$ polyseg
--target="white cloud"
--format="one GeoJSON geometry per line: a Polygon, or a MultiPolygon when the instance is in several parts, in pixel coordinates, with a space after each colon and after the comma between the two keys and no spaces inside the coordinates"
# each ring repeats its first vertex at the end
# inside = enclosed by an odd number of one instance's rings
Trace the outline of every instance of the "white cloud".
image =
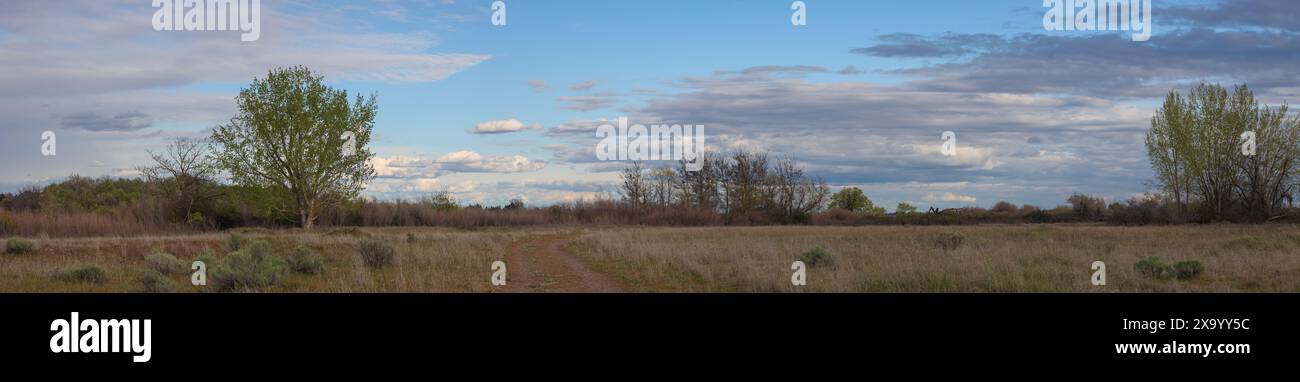
{"type": "Polygon", "coordinates": [[[471,132],[478,134],[496,134],[543,129],[540,124],[527,125],[520,121],[515,119],[510,119],[506,120],[496,120],[477,123],[471,132]]]}
{"type": "Polygon", "coordinates": [[[931,193],[926,195],[924,199],[930,202],[953,202],[974,203],[978,200],[975,196],[960,195],[950,192],[944,193],[931,193]]]}

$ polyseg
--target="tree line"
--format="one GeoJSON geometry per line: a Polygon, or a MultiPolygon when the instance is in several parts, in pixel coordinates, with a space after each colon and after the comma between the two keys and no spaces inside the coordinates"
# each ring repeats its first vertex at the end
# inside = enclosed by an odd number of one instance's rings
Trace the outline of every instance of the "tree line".
{"type": "Polygon", "coordinates": [[[806,175],[791,157],[772,159],[767,152],[750,151],[741,149],[726,155],[706,151],[702,160],[702,167],[694,171],[689,170],[686,162],[681,160],[676,167],[660,167],[644,168],[640,162],[633,163],[620,173],[622,200],[631,210],[644,210],[651,207],[685,207],[711,211],[720,211],[728,221],[767,221],[779,223],[806,223],[811,214],[822,209],[830,198],[830,188],[820,179],[806,175]]]}

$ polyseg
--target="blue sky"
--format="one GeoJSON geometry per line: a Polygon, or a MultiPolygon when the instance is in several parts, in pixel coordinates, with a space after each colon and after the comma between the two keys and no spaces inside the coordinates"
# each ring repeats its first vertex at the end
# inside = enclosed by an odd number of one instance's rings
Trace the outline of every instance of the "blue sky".
{"type": "Polygon", "coordinates": [[[756,149],[792,157],[834,187],[857,186],[881,205],[988,206],[1000,200],[1051,206],[1077,191],[1119,200],[1151,190],[1141,137],[1162,94],[1201,81],[1248,83],[1266,103],[1292,101],[1300,90],[1300,14],[1289,1],[1156,1],[1152,39],[1133,43],[1127,31],[1044,31],[1042,1],[880,1],[806,0],[808,25],[791,26],[791,1],[571,1],[507,0],[507,25],[491,25],[491,1],[262,1],[261,39],[239,42],[238,32],[162,32],[151,29],[151,1],[16,1],[0,7],[0,193],[60,179],[70,174],[128,176],[169,138],[198,136],[233,116],[235,92],[273,67],[305,65],[325,75],[333,86],[378,97],[376,179],[366,193],[377,198],[410,198],[445,189],[464,201],[497,205],[515,197],[543,205],[616,193],[618,163],[596,163],[594,126],[625,115],[637,123],[667,122],[705,125],[710,150],[756,149]],[[477,124],[517,120],[520,132],[475,134],[477,124]],[[948,158],[938,153],[942,131],[957,133],[960,155],[948,158]],[[58,133],[58,156],[40,156],[40,132],[58,133]]]}

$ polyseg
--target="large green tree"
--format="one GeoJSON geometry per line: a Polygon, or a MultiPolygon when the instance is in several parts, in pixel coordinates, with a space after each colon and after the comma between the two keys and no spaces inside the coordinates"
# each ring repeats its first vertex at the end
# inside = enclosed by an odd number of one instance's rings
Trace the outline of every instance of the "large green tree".
{"type": "Polygon", "coordinates": [[[213,155],[222,169],[228,172],[233,182],[243,186],[266,187],[281,191],[295,203],[302,228],[311,228],[321,206],[357,197],[366,184],[376,175],[370,161],[374,155],[368,148],[377,108],[374,94],[368,98],[358,95],[350,104],[348,93],[325,85],[322,77],[303,67],[272,69],[264,79],[254,79],[250,86],[242,90],[237,98],[239,111],[228,124],[216,128],[211,137],[216,147],[213,155]]]}
{"type": "Polygon", "coordinates": [[[1158,184],[1182,210],[1189,205],[1195,205],[1200,216],[1207,220],[1223,220],[1240,216],[1255,221],[1267,220],[1277,214],[1296,191],[1297,173],[1300,168],[1300,124],[1295,117],[1288,118],[1287,106],[1272,108],[1260,104],[1246,85],[1237,86],[1230,90],[1220,85],[1202,84],[1195,87],[1185,96],[1172,91],[1153,118],[1146,139],[1148,155],[1158,184]]]}

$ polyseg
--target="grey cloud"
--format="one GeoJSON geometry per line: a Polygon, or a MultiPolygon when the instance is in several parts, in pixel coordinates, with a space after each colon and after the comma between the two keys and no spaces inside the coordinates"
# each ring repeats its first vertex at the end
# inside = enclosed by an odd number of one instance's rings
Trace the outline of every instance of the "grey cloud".
{"type": "Polygon", "coordinates": [[[889,34],[878,37],[878,44],[869,47],[852,49],[852,53],[881,57],[914,58],[929,58],[961,56],[989,49],[1005,42],[1000,36],[989,34],[958,34],[949,32],[935,37],[925,37],[920,35],[908,33],[901,33],[889,34]]]}
{"type": "Polygon", "coordinates": [[[606,93],[606,94],[575,96],[569,96],[559,97],[558,100],[567,104],[561,107],[563,109],[585,112],[607,108],[613,105],[617,100],[615,95],[606,93]]]}
{"type": "Polygon", "coordinates": [[[579,91],[584,91],[589,90],[595,87],[599,82],[595,80],[589,80],[574,85],[569,89],[579,91]]]}
{"type": "Polygon", "coordinates": [[[63,117],[61,123],[63,127],[67,128],[98,132],[129,132],[141,130],[152,126],[153,122],[152,118],[144,113],[136,112],[128,112],[120,113],[110,116],[87,112],[68,115],[63,117]]]}

